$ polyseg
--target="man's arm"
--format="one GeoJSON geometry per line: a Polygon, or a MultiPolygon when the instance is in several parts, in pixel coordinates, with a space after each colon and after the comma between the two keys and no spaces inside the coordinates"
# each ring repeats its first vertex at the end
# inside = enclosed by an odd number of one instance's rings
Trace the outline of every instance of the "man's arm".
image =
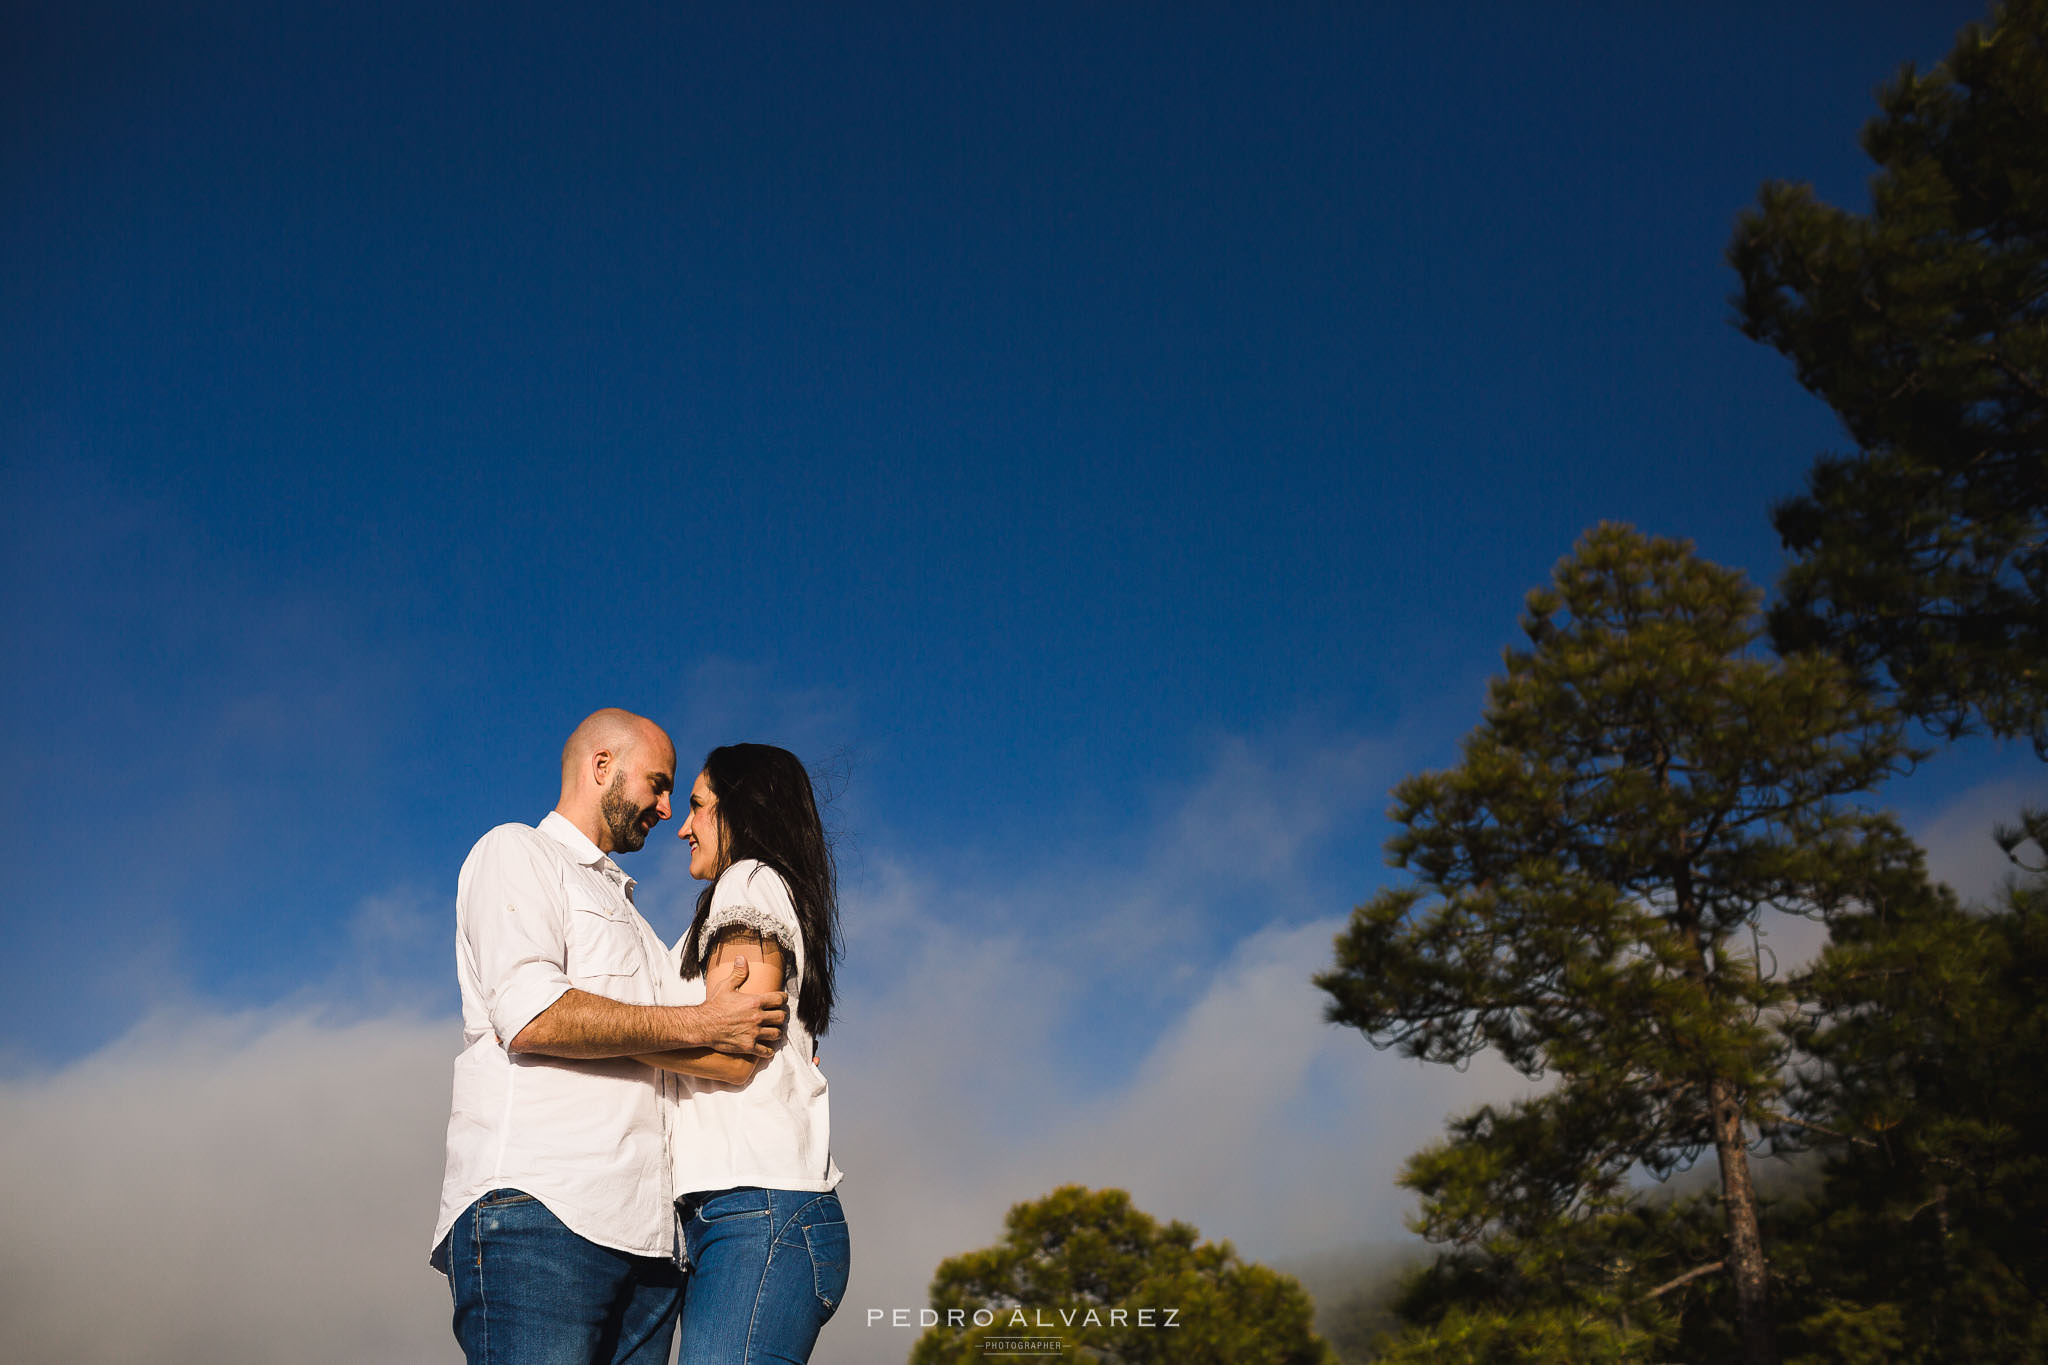
{"type": "MultiPolygon", "coordinates": [[[[720,934],[703,969],[708,988],[707,1003],[729,992],[745,992],[758,999],[787,998],[780,988],[784,983],[785,966],[781,947],[776,941],[751,930],[729,930],[720,934]],[[752,952],[760,967],[751,967],[747,953],[752,952]]],[[[636,1057],[650,1066],[737,1086],[749,1083],[772,1053],[772,1046],[751,1056],[738,1056],[701,1047],[670,1050],[636,1057]]]]}
{"type": "Polygon", "coordinates": [[[743,1066],[748,1058],[767,1058],[781,1035],[785,1015],[786,993],[751,994],[727,989],[696,1006],[649,1006],[625,1004],[572,987],[532,1020],[509,1044],[507,1050],[576,1059],[601,1059],[702,1048],[731,1056],[743,1066]]]}

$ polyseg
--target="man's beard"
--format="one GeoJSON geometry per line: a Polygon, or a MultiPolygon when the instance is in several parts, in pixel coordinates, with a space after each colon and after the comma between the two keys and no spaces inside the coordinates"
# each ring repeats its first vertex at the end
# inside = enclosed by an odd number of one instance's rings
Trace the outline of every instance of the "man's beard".
{"type": "Polygon", "coordinates": [[[648,831],[640,824],[648,808],[635,805],[624,793],[625,776],[621,773],[608,787],[601,800],[601,813],[612,836],[613,852],[634,852],[642,848],[648,831]]]}

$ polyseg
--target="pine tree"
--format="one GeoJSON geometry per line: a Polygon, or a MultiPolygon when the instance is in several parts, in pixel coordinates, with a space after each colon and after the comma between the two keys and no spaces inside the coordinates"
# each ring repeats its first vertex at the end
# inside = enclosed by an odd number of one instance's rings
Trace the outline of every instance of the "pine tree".
{"type": "Polygon", "coordinates": [[[1415,1157],[1404,1178],[1423,1194],[1422,1231],[1509,1284],[1494,1300],[1568,1303],[1626,1333],[1672,1330],[1662,1293],[1701,1283],[1713,1263],[1673,1264],[1690,1209],[1650,1210],[1634,1186],[1641,1172],[1662,1179],[1712,1151],[1717,1160],[1724,1262],[1743,1358],[1752,1365],[1776,1361],[1768,1270],[1748,1149],[1760,1126],[1777,1118],[1787,1047],[1780,1026],[1794,999],[1755,936],[1767,910],[1831,918],[1920,878],[1916,852],[1888,818],[1848,806],[1907,757],[1896,727],[1835,659],[1812,653],[1781,662],[1757,656],[1760,595],[1739,574],[1699,559],[1689,546],[1606,523],[1587,533],[1523,613],[1528,648],[1511,650],[1455,768],[1412,776],[1397,787],[1390,861],[1416,878],[1361,905],[1336,944],[1336,968],[1318,977],[1332,1018],[1419,1059],[1460,1065],[1488,1048],[1527,1076],[1554,1082],[1534,1098],[1458,1120],[1448,1141],[1415,1157]],[[1609,1251],[1635,1224],[1641,1253],[1618,1265],[1609,1251]]]}
{"type": "Polygon", "coordinates": [[[1780,650],[1828,648],[1894,689],[1899,706],[1951,738],[1980,727],[2002,736],[2025,736],[2048,759],[2048,0],[2013,0],[1995,12],[1992,27],[1966,29],[1949,59],[1927,74],[1908,68],[1881,93],[1881,113],[1865,128],[1862,145],[1879,167],[1867,214],[1821,203],[1807,185],[1770,183],[1740,223],[1728,253],[1743,282],[1734,302],[1742,330],[1792,359],[1800,382],[1837,411],[1858,451],[1817,460],[1806,493],[1774,508],[1773,522],[1794,558],[1770,624],[1780,650]]]}
{"type": "Polygon", "coordinates": [[[1140,1365],[1337,1365],[1334,1353],[1312,1330],[1313,1305],[1295,1279],[1239,1258],[1229,1243],[1201,1243],[1194,1228],[1177,1220],[1163,1225],[1133,1206],[1126,1191],[1063,1186],[1039,1200],[1014,1205],[1006,1215],[1004,1239],[995,1246],[945,1260],[934,1275],[929,1312],[938,1320],[920,1337],[911,1355],[912,1365],[979,1364],[991,1357],[991,1338],[1059,1339],[1058,1351],[1140,1365]]]}
{"type": "MultiPolygon", "coordinates": [[[[1800,985],[1809,1013],[1795,1033],[1804,1061],[1793,1101],[1810,1122],[1784,1130],[1826,1153],[1825,1179],[1812,1205],[1793,1217],[1786,1321],[1806,1359],[1968,1365],[2048,1358],[2048,1095],[2038,1072],[2048,1049],[2048,877],[2035,862],[1988,907],[1964,911],[1944,889],[1880,905],[1837,922],[1834,940],[1800,985]]],[[[2048,838],[2048,822],[2036,816],[2005,836],[2009,853],[2025,835],[2048,838]]]]}

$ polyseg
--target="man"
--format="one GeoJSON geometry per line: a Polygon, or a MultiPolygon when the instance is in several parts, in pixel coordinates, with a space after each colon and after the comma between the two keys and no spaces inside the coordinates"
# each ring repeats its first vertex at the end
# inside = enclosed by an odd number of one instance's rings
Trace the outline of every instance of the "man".
{"type": "Polygon", "coordinates": [[[723,991],[696,1007],[675,1004],[680,981],[663,946],[632,904],[633,883],[610,856],[637,850],[670,809],[676,755],[667,734],[645,718],[608,708],[582,721],[563,748],[560,801],[537,828],[510,823],[492,830],[472,849],[458,879],[456,948],[466,1047],[456,1063],[445,1180],[432,1260],[451,1280],[455,1332],[471,1365],[666,1365],[680,1295],[666,1149],[671,1075],[635,1060],[636,1055],[696,1047],[765,1058],[781,1032],[786,996],[723,991]]]}

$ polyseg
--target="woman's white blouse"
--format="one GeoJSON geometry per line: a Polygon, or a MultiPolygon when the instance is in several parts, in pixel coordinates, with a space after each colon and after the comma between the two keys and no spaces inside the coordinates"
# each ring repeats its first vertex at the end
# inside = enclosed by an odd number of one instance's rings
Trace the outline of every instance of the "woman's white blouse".
{"type": "MultiPolygon", "coordinates": [[[[831,1159],[827,1079],[812,1062],[814,1042],[797,1017],[805,965],[802,939],[790,893],[780,873],[750,858],[735,863],[718,879],[703,933],[707,948],[720,929],[740,925],[777,940],[783,949],[789,1018],[785,1034],[771,1058],[744,1087],[681,1075],[669,1147],[675,1196],[745,1186],[821,1192],[835,1188],[843,1176],[831,1159]]],[[[684,1003],[702,1003],[706,982],[701,978],[683,981],[684,1003]]],[[[671,954],[680,964],[681,940],[671,954]]]]}

